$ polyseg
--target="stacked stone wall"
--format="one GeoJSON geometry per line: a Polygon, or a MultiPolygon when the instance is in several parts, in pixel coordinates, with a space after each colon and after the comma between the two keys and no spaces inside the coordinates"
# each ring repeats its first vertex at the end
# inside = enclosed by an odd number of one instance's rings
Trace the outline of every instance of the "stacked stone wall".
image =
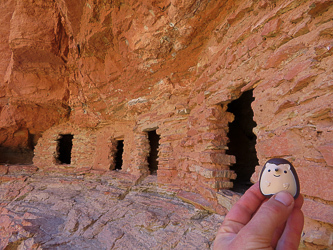
{"type": "Polygon", "coordinates": [[[65,123],[54,127],[45,132],[38,142],[35,148],[35,155],[33,159],[33,163],[38,167],[52,171],[57,171],[57,168],[68,167],[76,167],[82,170],[85,169],[90,169],[94,162],[96,149],[96,134],[94,130],[90,129],[86,129],[78,128],[74,125],[65,123]],[[71,164],[61,164],[57,159],[59,154],[58,149],[58,139],[62,138],[60,136],[65,134],[69,134],[73,135],[71,155],[71,164]]]}

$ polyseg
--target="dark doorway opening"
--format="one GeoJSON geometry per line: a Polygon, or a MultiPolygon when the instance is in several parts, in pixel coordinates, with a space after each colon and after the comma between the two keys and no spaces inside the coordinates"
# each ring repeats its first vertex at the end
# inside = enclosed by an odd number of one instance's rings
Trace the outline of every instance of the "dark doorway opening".
{"type": "Polygon", "coordinates": [[[120,170],[122,169],[123,161],[124,144],[124,141],[122,140],[118,140],[117,143],[117,145],[115,157],[115,170],[120,170]]]}
{"type": "Polygon", "coordinates": [[[57,161],[58,159],[59,164],[71,164],[71,154],[73,143],[73,135],[71,134],[63,134],[65,135],[60,135],[60,139],[59,137],[58,142],[57,148],[58,150],[58,156],[57,161]]]}
{"type": "Polygon", "coordinates": [[[250,104],[254,101],[253,93],[253,89],[245,92],[237,99],[228,104],[228,108],[227,111],[233,113],[235,117],[234,121],[229,124],[229,131],[228,136],[229,140],[227,154],[236,156],[236,163],[230,168],[236,172],[237,176],[236,180],[234,180],[234,184],[233,191],[244,193],[252,184],[250,181],[251,175],[255,172],[255,168],[258,164],[258,160],[255,147],[256,143],[256,136],[253,132],[253,129],[256,125],[253,119],[254,114],[250,104]]]}
{"type": "Polygon", "coordinates": [[[150,154],[148,158],[148,161],[150,174],[155,175],[157,174],[158,166],[158,153],[160,136],[156,133],[156,130],[154,130],[148,132],[148,136],[150,147],[150,154]]]}

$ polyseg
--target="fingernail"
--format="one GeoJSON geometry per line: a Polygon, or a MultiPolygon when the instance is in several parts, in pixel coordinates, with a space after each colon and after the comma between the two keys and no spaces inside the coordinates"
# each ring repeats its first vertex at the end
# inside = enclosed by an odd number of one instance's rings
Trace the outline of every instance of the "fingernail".
{"type": "Polygon", "coordinates": [[[293,200],[293,198],[289,193],[285,192],[280,192],[275,195],[275,200],[277,200],[282,203],[286,206],[290,206],[292,204],[293,200]]]}

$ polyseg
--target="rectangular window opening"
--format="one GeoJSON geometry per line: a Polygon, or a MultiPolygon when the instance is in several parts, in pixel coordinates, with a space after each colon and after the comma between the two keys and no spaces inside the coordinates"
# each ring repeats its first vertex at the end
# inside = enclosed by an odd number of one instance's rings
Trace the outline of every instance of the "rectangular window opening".
{"type": "Polygon", "coordinates": [[[156,132],[156,130],[154,130],[148,132],[148,138],[150,146],[150,153],[148,158],[148,162],[149,170],[151,175],[157,175],[158,165],[158,159],[159,143],[160,137],[156,132]]]}
{"type": "Polygon", "coordinates": [[[71,155],[73,143],[73,135],[71,134],[62,134],[57,141],[58,142],[57,147],[57,153],[58,157],[57,158],[57,162],[60,164],[71,164],[71,155]]]}
{"type": "Polygon", "coordinates": [[[115,169],[113,170],[120,170],[122,169],[123,161],[124,144],[124,140],[118,140],[117,143],[117,145],[115,157],[115,169]]]}

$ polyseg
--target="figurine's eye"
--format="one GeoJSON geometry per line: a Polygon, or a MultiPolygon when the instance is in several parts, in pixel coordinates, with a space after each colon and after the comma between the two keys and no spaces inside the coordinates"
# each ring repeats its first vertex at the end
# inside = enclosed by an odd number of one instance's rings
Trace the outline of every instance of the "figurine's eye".
{"type": "Polygon", "coordinates": [[[284,173],[287,174],[287,172],[288,171],[284,170],[284,173]]]}
{"type": "Polygon", "coordinates": [[[269,170],[268,168],[268,172],[271,172],[270,168],[269,170]]]}

